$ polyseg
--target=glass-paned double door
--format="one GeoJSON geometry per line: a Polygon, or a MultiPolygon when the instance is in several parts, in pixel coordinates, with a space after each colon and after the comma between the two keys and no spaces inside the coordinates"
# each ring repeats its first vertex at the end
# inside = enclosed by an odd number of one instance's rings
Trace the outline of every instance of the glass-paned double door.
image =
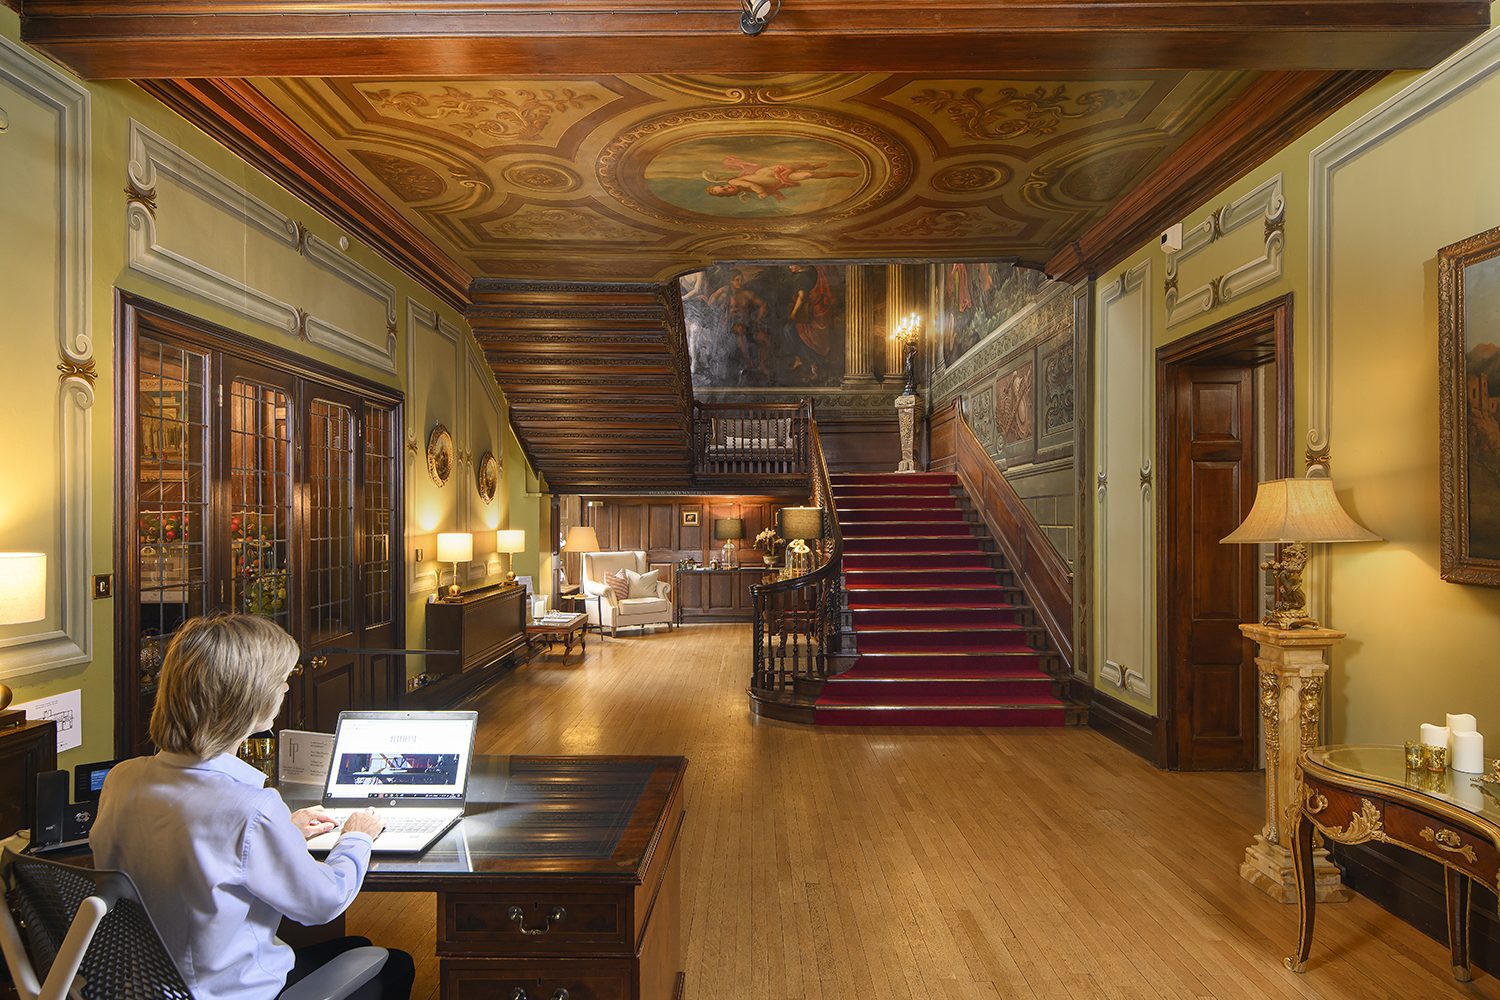
{"type": "Polygon", "coordinates": [[[124,515],[120,607],[118,752],[124,755],[148,751],[147,725],[166,645],[185,620],[205,613],[231,611],[264,616],[286,629],[304,649],[279,724],[329,732],[343,709],[394,707],[404,687],[404,665],[397,656],[361,653],[363,649],[399,647],[404,638],[397,613],[400,572],[393,535],[399,528],[399,401],[360,393],[214,347],[140,333],[134,341],[133,397],[125,402],[135,427],[122,457],[124,515]]]}

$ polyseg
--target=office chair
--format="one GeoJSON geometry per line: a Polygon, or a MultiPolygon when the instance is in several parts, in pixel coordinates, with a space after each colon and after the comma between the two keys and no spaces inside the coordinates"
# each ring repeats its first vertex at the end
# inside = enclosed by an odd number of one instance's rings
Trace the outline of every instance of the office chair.
{"type": "MultiPolygon", "coordinates": [[[[4,886],[7,906],[0,906],[0,947],[21,1000],[62,1000],[74,994],[86,1000],[193,1000],[189,991],[126,873],[89,870],[15,853],[8,845],[0,856],[0,880],[4,886]]],[[[370,947],[346,951],[281,994],[287,1000],[342,1000],[375,976],[386,962],[386,949],[370,947]]]]}

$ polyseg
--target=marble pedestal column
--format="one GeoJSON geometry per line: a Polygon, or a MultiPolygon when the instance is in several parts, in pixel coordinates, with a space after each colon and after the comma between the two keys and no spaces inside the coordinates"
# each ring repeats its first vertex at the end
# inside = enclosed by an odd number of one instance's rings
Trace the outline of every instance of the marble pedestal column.
{"type": "MultiPolygon", "coordinates": [[[[1343,639],[1347,633],[1323,628],[1277,629],[1258,624],[1241,624],[1241,633],[1258,643],[1259,708],[1264,730],[1266,766],[1266,823],[1246,852],[1240,871],[1243,878],[1285,904],[1296,901],[1294,866],[1291,851],[1291,838],[1296,828],[1299,788],[1296,774],[1301,753],[1320,744],[1324,682],[1329,667],[1324,652],[1343,639]]],[[[1350,891],[1342,885],[1338,868],[1332,864],[1325,849],[1315,847],[1313,868],[1318,902],[1348,900],[1350,891]]]]}
{"type": "Polygon", "coordinates": [[[916,460],[916,432],[917,422],[921,414],[921,404],[918,396],[902,394],[894,401],[898,416],[901,444],[901,460],[896,471],[899,473],[919,471],[916,460]]]}

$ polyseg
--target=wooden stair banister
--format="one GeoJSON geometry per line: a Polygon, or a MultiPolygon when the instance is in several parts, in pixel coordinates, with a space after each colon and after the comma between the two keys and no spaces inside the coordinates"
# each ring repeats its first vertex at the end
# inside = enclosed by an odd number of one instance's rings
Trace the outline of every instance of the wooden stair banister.
{"type": "Polygon", "coordinates": [[[934,429],[934,446],[941,436],[945,445],[951,440],[953,469],[978,506],[979,512],[1033,603],[1037,614],[1070,672],[1075,662],[1072,570],[1047,537],[1034,516],[975,435],[961,409],[960,400],[954,400],[951,410],[933,414],[933,425],[946,424],[941,435],[934,429]]]}

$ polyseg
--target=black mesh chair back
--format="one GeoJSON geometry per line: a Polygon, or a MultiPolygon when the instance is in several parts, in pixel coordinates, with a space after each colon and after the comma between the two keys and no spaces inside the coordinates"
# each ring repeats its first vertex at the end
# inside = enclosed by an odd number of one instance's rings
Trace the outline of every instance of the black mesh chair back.
{"type": "Polygon", "coordinates": [[[34,857],[17,855],[6,849],[3,860],[6,900],[17,920],[39,980],[45,980],[82,902],[91,895],[101,898],[109,908],[84,955],[77,979],[78,994],[87,1000],[191,1000],[190,993],[128,876],[121,872],[87,870],[34,857]]]}

